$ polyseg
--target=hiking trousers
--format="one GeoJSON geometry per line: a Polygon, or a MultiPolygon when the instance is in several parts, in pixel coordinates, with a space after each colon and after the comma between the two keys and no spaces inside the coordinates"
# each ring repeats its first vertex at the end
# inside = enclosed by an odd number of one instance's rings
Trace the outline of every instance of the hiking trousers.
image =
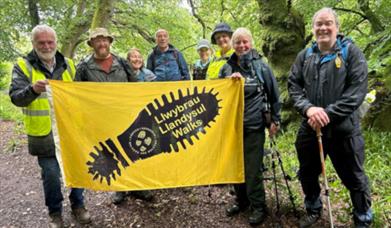
{"type": "MultiPolygon", "coordinates": [[[[61,190],[60,170],[58,162],[55,156],[47,157],[38,157],[38,163],[41,168],[41,177],[43,182],[43,186],[45,198],[45,204],[48,208],[50,214],[60,213],[61,215],[62,210],[62,206],[63,196],[61,190]]],[[[83,193],[84,189],[76,188],[72,188],[69,197],[71,204],[72,209],[84,207],[83,198],[83,193]]]]}
{"type": "Polygon", "coordinates": [[[265,200],[265,192],[264,188],[262,170],[262,166],[264,150],[265,134],[263,128],[259,130],[244,130],[244,159],[245,179],[245,183],[239,184],[235,184],[234,186],[236,197],[236,201],[240,208],[244,208],[250,205],[252,209],[261,211],[265,209],[266,205],[265,200]]]}
{"type": "MultiPolygon", "coordinates": [[[[353,213],[356,220],[361,216],[363,220],[372,220],[371,203],[370,191],[368,178],[365,173],[363,165],[365,157],[364,150],[364,140],[361,134],[349,137],[331,137],[333,138],[322,137],[323,146],[325,158],[329,156],[334,167],[339,177],[350,193],[351,200],[354,208],[353,213]]],[[[322,204],[320,200],[320,193],[319,176],[321,173],[321,166],[319,148],[317,137],[313,134],[298,134],[295,144],[300,164],[299,176],[305,196],[305,205],[308,213],[320,213],[322,208],[322,204]]]]}

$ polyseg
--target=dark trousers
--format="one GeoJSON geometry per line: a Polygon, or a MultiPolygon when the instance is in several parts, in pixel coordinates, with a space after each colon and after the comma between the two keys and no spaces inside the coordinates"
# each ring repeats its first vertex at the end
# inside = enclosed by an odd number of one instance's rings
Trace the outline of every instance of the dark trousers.
{"type": "Polygon", "coordinates": [[[244,132],[244,157],[245,179],[245,183],[241,184],[235,184],[234,187],[236,195],[236,200],[239,206],[243,208],[249,206],[254,210],[263,210],[265,207],[265,192],[263,182],[262,169],[261,171],[264,151],[263,153],[263,148],[265,140],[265,134],[263,129],[254,131],[246,130],[244,132]]]}
{"type": "MultiPolygon", "coordinates": [[[[62,206],[63,196],[61,190],[60,170],[59,165],[55,157],[38,157],[38,163],[41,168],[41,175],[43,183],[44,192],[45,198],[45,203],[49,210],[49,214],[60,213],[62,212],[62,206]]],[[[71,204],[72,209],[84,206],[83,199],[83,193],[84,189],[72,188],[69,197],[71,204]]]]}
{"type": "MultiPolygon", "coordinates": [[[[370,192],[368,178],[365,173],[363,166],[365,154],[364,153],[364,139],[361,135],[344,138],[340,137],[328,138],[322,137],[325,158],[329,156],[338,175],[349,191],[354,210],[355,217],[371,212],[369,218],[372,219],[371,209],[370,211],[371,203],[370,192]]],[[[321,166],[319,150],[317,139],[315,135],[304,135],[298,134],[296,142],[296,148],[300,165],[300,170],[299,175],[301,183],[305,196],[305,204],[308,213],[320,213],[322,208],[320,197],[319,175],[321,174],[321,166]]]]}

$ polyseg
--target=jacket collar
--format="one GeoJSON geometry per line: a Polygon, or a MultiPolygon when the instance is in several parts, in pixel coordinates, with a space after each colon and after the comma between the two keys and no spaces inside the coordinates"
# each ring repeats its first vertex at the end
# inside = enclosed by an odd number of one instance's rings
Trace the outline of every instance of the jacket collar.
{"type": "MultiPolygon", "coordinates": [[[[172,45],[170,44],[167,46],[169,47],[166,52],[173,51],[175,51],[176,48],[172,45]]],[[[159,47],[157,46],[156,45],[153,49],[154,53],[159,53],[159,54],[164,52],[160,51],[159,47]]]]}
{"type": "MultiPolygon", "coordinates": [[[[333,47],[331,52],[334,53],[339,51],[340,50],[341,50],[343,44],[350,41],[350,39],[345,37],[344,35],[338,33],[336,41],[333,47]]],[[[316,41],[313,41],[311,47],[313,52],[316,53],[320,53],[320,49],[319,51],[318,45],[316,41]]]]}
{"type": "MultiPolygon", "coordinates": [[[[253,49],[252,48],[249,52],[242,56],[244,58],[246,58],[251,61],[252,60],[257,60],[262,58],[262,56],[256,51],[258,50],[253,49]]],[[[238,62],[238,57],[236,53],[233,53],[229,59],[228,62],[237,64],[238,62]]]]}
{"type": "MultiPolygon", "coordinates": [[[[43,63],[39,58],[35,50],[33,50],[25,57],[34,68],[47,73],[50,74],[50,73],[46,68],[43,63]]],[[[60,52],[56,51],[55,57],[56,65],[54,70],[55,72],[58,68],[62,68],[66,69],[67,68],[65,60],[65,58],[60,52]]]]}
{"type": "MultiPolygon", "coordinates": [[[[228,52],[225,53],[225,57],[229,57],[234,53],[234,49],[231,48],[228,52]]],[[[216,51],[215,56],[217,58],[221,58],[222,57],[221,52],[221,50],[217,50],[219,51],[216,51]]]]}

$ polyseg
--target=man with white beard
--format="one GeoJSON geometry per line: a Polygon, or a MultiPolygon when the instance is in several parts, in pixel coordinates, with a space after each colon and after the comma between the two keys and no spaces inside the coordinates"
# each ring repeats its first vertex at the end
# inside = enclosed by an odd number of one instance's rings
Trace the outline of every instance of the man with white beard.
{"type": "MultiPolygon", "coordinates": [[[[56,32],[50,27],[46,25],[38,25],[32,31],[31,38],[33,49],[25,58],[19,58],[13,69],[12,76],[12,80],[9,93],[12,103],[19,107],[21,107],[24,115],[24,123],[28,138],[28,150],[30,154],[37,157],[41,171],[45,200],[51,220],[49,226],[52,227],[63,227],[62,210],[62,206],[63,196],[61,191],[60,170],[55,154],[55,144],[53,139],[49,103],[46,92],[47,79],[69,81],[73,81],[75,74],[75,67],[73,61],[65,57],[57,51],[57,41],[56,32]]],[[[72,188],[69,196],[72,213],[78,222],[82,224],[91,223],[91,218],[89,212],[85,209],[84,204],[83,193],[84,189],[72,188]]]]}

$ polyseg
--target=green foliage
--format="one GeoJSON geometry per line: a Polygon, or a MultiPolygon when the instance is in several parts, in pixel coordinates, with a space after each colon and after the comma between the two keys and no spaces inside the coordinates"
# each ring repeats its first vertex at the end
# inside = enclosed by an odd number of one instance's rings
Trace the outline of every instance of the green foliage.
{"type": "Polygon", "coordinates": [[[11,73],[11,69],[12,65],[6,62],[1,63],[0,61],[0,90],[4,90],[4,89],[8,88],[8,87],[10,83],[11,73]]]}
{"type": "Polygon", "coordinates": [[[194,48],[188,48],[197,43],[197,30],[192,29],[194,24],[193,19],[185,8],[181,7],[178,7],[178,1],[173,0],[163,3],[159,1],[150,1],[147,5],[142,1],[135,1],[131,3],[120,2],[114,6],[116,13],[113,18],[113,23],[111,30],[116,35],[116,40],[114,44],[114,51],[124,56],[130,48],[135,47],[139,48],[146,59],[147,55],[155,45],[154,40],[154,33],[160,28],[166,29],[169,33],[170,37],[170,43],[174,45],[177,49],[181,50],[187,58],[185,59],[190,63],[192,59],[194,59],[196,53],[194,48]]]}
{"type": "Polygon", "coordinates": [[[10,98],[8,94],[8,88],[10,84],[11,78],[12,64],[7,62],[3,62],[5,63],[0,63],[0,119],[5,120],[11,120],[15,121],[20,122],[23,120],[23,116],[20,109],[12,104],[10,98]]]}
{"type": "Polygon", "coordinates": [[[15,59],[22,51],[14,47],[17,47],[16,43],[24,41],[22,37],[25,35],[21,32],[29,28],[29,18],[25,16],[27,13],[27,7],[24,1],[2,0],[0,3],[0,47],[1,45],[0,54],[0,61],[4,61],[11,60],[15,59]]]}
{"type": "MultiPolygon", "coordinates": [[[[389,220],[388,214],[391,210],[391,189],[388,187],[391,186],[391,133],[387,132],[379,132],[372,130],[368,130],[364,132],[366,152],[366,158],[364,166],[366,173],[369,178],[371,186],[371,194],[373,202],[372,208],[375,214],[374,227],[384,227],[389,220]]],[[[298,124],[295,123],[286,128],[288,129],[280,135],[277,140],[277,146],[283,159],[283,163],[287,174],[295,178],[291,185],[295,193],[296,203],[302,207],[303,201],[303,196],[301,193],[301,187],[296,175],[299,168],[299,164],[295,150],[294,145],[298,124]]],[[[351,220],[351,215],[352,207],[348,190],[343,185],[337,175],[329,159],[326,159],[326,170],[329,182],[329,186],[331,190],[331,195],[332,207],[339,209],[332,212],[339,223],[348,224],[351,220]]],[[[285,200],[285,204],[289,204],[289,200],[285,200]]],[[[287,192],[283,193],[287,196],[287,192]]]]}
{"type": "Polygon", "coordinates": [[[369,178],[372,188],[373,207],[376,214],[378,218],[375,222],[374,227],[381,226],[387,224],[386,221],[390,219],[389,214],[391,210],[391,189],[388,187],[391,186],[391,133],[387,132],[365,131],[364,135],[366,142],[366,160],[365,164],[366,172],[369,178]]]}
{"type": "Polygon", "coordinates": [[[375,72],[375,74],[372,73],[375,77],[370,78],[370,85],[372,86],[378,82],[384,83],[389,91],[391,91],[391,54],[390,56],[391,50],[391,26],[383,32],[371,37],[367,46],[366,51],[369,55],[368,66],[370,71],[375,72]]]}
{"type": "Polygon", "coordinates": [[[17,107],[12,104],[9,96],[8,95],[8,91],[4,90],[3,90],[1,91],[0,92],[0,119],[5,120],[14,120],[12,121],[22,122],[23,120],[23,116],[21,111],[20,108],[17,107]]]}

